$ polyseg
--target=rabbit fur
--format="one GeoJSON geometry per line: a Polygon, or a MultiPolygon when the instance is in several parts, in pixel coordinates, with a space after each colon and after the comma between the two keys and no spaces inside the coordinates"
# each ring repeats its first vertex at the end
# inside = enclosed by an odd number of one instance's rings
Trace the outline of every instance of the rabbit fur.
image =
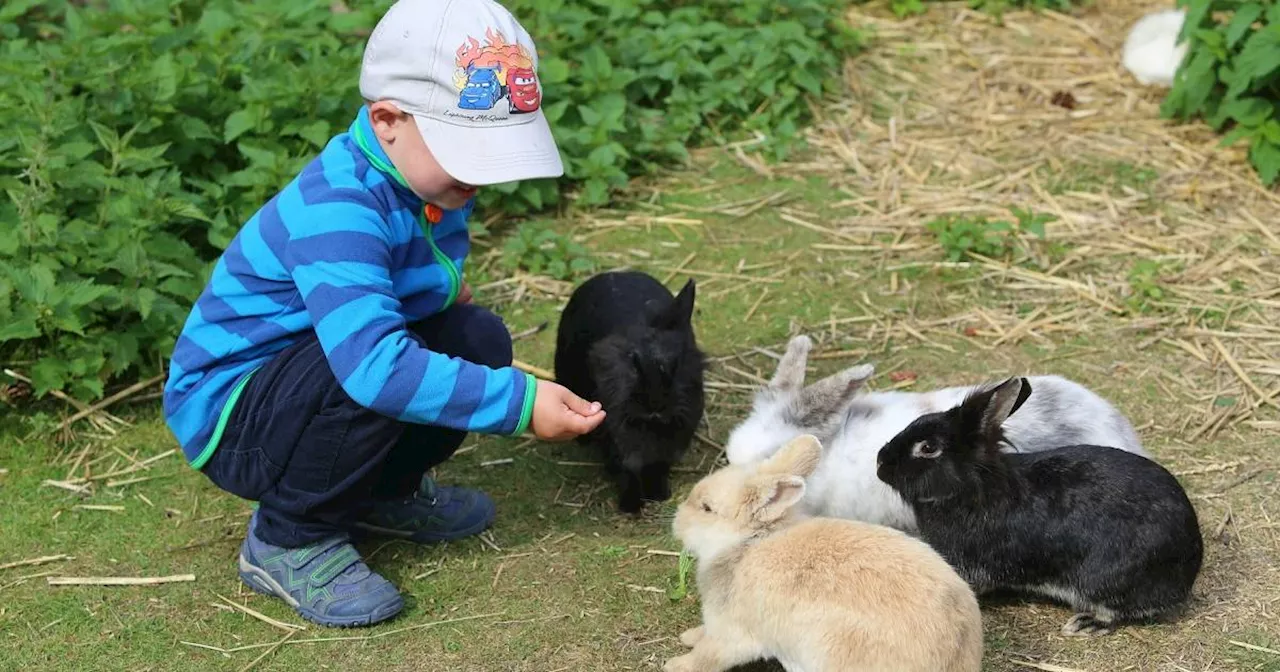
{"type": "Polygon", "coordinates": [[[1123,66],[1143,85],[1171,86],[1177,71],[1187,52],[1187,43],[1177,41],[1186,17],[1186,11],[1181,9],[1171,9],[1148,14],[1135,23],[1124,43],[1122,61],[1123,66]]]}
{"type": "Polygon", "coordinates": [[[675,297],[656,278],[638,271],[613,271],[596,274],[575,290],[560,318],[554,369],[558,381],[583,398],[599,401],[607,413],[604,423],[578,441],[598,449],[618,486],[618,508],[625,513],[638,513],[646,501],[665,501],[670,498],[669,471],[685,454],[704,412],[703,355],[698,348],[692,322],[696,290],[695,280],[689,280],[675,297]]]}
{"type": "Polygon", "coordinates": [[[944,556],[980,595],[997,590],[1028,592],[1068,603],[1078,612],[1062,628],[1066,635],[1106,634],[1115,624],[1170,616],[1186,603],[1202,564],[1203,542],[1195,510],[1177,479],[1158,463],[1108,446],[1072,445],[1034,453],[1008,453],[1000,449],[1004,425],[1037,394],[1026,378],[1011,378],[998,385],[977,390],[953,408],[919,417],[880,450],[877,459],[877,476],[913,503],[922,538],[944,556]]]}
{"type": "Polygon", "coordinates": [[[821,459],[821,446],[815,437],[808,435],[793,438],[771,458],[749,466],[729,465],[701,479],[678,508],[671,529],[697,563],[697,582],[704,624],[686,631],[679,639],[692,651],[665,662],[664,672],[717,672],[759,659],[775,658],[790,672],[979,672],[983,653],[982,621],[977,600],[968,584],[928,545],[897,530],[848,520],[812,518],[798,514],[794,505],[805,496],[806,480],[821,459]]]}
{"type": "MultiPolygon", "coordinates": [[[[910,505],[876,477],[875,459],[880,448],[917,417],[957,405],[977,386],[956,386],[925,392],[865,392],[864,385],[875,370],[870,364],[857,365],[805,386],[805,365],[813,341],[804,335],[792,338],[769,384],[756,395],[750,415],[731,432],[725,447],[729,464],[748,464],[767,458],[789,439],[802,434],[814,434],[825,447],[825,455],[816,472],[807,481],[808,494],[801,505],[807,513],[881,524],[912,533],[916,528],[915,517],[910,505]]],[[[1104,399],[1075,382],[1057,375],[1030,377],[1039,392],[1005,428],[1009,451],[1036,452],[1064,445],[1084,443],[1112,446],[1147,457],[1138,435],[1126,417],[1104,399]]]]}

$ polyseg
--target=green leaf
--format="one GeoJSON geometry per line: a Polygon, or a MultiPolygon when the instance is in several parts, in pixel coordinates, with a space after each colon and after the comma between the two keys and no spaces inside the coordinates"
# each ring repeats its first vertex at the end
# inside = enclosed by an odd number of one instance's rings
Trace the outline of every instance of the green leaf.
{"type": "Polygon", "coordinates": [[[1250,160],[1257,170],[1262,183],[1268,187],[1274,184],[1280,175],[1280,144],[1274,143],[1264,137],[1258,136],[1255,140],[1251,148],[1249,155],[1250,160]]]}
{"type": "Polygon", "coordinates": [[[38,399],[42,397],[52,390],[61,390],[66,384],[67,367],[61,360],[55,357],[43,357],[31,369],[33,392],[38,399]]]}
{"type": "Polygon", "coordinates": [[[1226,46],[1233,49],[1240,40],[1250,28],[1252,23],[1258,19],[1263,13],[1263,6],[1259,4],[1244,4],[1237,9],[1227,27],[1225,35],[1226,46]]]}
{"type": "Polygon", "coordinates": [[[144,321],[148,318],[158,296],[155,291],[144,286],[137,291],[136,297],[139,313],[144,321]]]}
{"type": "Polygon", "coordinates": [[[252,128],[256,125],[258,116],[256,112],[248,109],[240,109],[230,114],[226,119],[224,126],[224,142],[230,143],[252,128]]]}
{"type": "Polygon", "coordinates": [[[1280,24],[1274,24],[1254,32],[1248,39],[1234,63],[1241,74],[1251,83],[1267,77],[1280,69],[1280,24]]]}
{"type": "Polygon", "coordinates": [[[41,336],[41,332],[34,317],[21,320],[8,320],[4,323],[0,325],[0,344],[10,341],[37,338],[41,336]]]}

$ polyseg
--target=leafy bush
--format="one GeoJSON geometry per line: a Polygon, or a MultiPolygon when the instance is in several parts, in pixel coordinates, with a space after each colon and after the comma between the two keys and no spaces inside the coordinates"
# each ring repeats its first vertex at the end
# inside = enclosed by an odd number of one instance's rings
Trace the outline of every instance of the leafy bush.
{"type": "MultiPolygon", "coordinates": [[[[0,188],[8,197],[0,202],[0,362],[19,362],[32,373],[37,395],[61,388],[80,398],[97,398],[111,378],[159,370],[191,305],[203,286],[210,264],[243,222],[335,134],[345,129],[359,103],[357,74],[365,36],[391,0],[330,5],[330,0],[113,0],[8,0],[0,8],[0,188]]],[[[842,0],[509,0],[508,5],[537,39],[542,56],[541,77],[550,94],[545,108],[567,161],[565,179],[506,185],[482,193],[481,211],[523,214],[555,206],[567,187],[586,204],[601,204],[630,177],[685,158],[686,145],[757,132],[767,135],[766,149],[781,153],[793,144],[809,111],[804,98],[825,96],[839,83],[840,63],[857,44],[857,35],[839,22],[842,0]]]]}
{"type": "Polygon", "coordinates": [[[1246,140],[1249,144],[1249,159],[1265,185],[1274,185],[1280,176],[1280,0],[1178,0],[1178,5],[1188,11],[1180,38],[1188,42],[1188,52],[1161,107],[1162,116],[1184,120],[1202,117],[1216,132],[1230,129],[1222,141],[1223,146],[1246,140]]]}

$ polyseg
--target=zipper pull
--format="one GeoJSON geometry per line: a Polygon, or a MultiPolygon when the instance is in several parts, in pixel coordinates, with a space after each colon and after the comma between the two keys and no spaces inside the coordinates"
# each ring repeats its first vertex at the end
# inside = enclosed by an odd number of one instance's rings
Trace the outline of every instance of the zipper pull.
{"type": "Polygon", "coordinates": [[[428,203],[424,205],[424,216],[427,221],[432,224],[437,224],[442,220],[443,214],[443,209],[436,205],[428,203]]]}

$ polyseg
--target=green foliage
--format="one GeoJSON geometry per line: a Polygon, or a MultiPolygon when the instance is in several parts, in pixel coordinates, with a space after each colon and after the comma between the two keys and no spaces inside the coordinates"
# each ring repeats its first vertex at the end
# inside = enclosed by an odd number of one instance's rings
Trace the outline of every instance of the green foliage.
{"type": "MultiPolygon", "coordinates": [[[[191,305],[201,290],[212,263],[241,225],[336,134],[345,131],[359,106],[358,73],[365,36],[391,0],[352,4],[353,10],[334,12],[328,0],[121,0],[105,4],[61,0],[9,0],[0,7],[0,124],[0,275],[0,361],[30,361],[37,395],[62,388],[81,398],[98,397],[111,378],[154,372],[163,365],[191,305]]],[[[546,109],[566,162],[566,178],[502,185],[481,192],[480,212],[521,215],[554,207],[568,188],[585,204],[603,204],[628,178],[685,159],[687,145],[763,133],[765,148],[777,156],[793,146],[810,111],[805,99],[825,97],[839,84],[842,59],[858,46],[858,35],[840,22],[839,0],[724,0],[690,4],[677,0],[511,0],[507,3],[538,41],[546,109]]],[[[515,242],[517,266],[563,278],[591,267],[580,248],[536,229],[515,242]]]]}
{"type": "MultiPolygon", "coordinates": [[[[1081,4],[1072,0],[968,0],[968,4],[972,8],[999,16],[1006,10],[1014,8],[1049,9],[1060,11],[1069,11],[1074,4],[1081,4]]],[[[923,14],[926,10],[923,0],[890,0],[890,7],[894,14],[900,18],[908,16],[923,14]]]]}
{"type": "Polygon", "coordinates": [[[1167,264],[1151,259],[1139,259],[1134,262],[1127,275],[1130,292],[1126,299],[1127,306],[1135,312],[1143,313],[1152,312],[1156,308],[1155,304],[1166,298],[1161,277],[1168,269],[1167,264]]]}
{"type": "Polygon", "coordinates": [[[937,236],[939,243],[951,261],[960,261],[971,253],[993,258],[1002,258],[1011,254],[1016,248],[1019,234],[1028,233],[1042,239],[1046,238],[1045,224],[1057,220],[1056,216],[1011,207],[1015,221],[997,220],[993,221],[983,216],[962,216],[950,215],[934,219],[926,224],[926,229],[937,236]]]}
{"type": "Polygon", "coordinates": [[[685,598],[688,594],[689,577],[693,574],[695,563],[693,556],[687,551],[682,551],[679,556],[677,570],[674,585],[668,589],[667,594],[670,600],[675,601],[679,601],[685,598]]]}
{"type": "Polygon", "coordinates": [[[586,248],[572,240],[570,236],[554,229],[547,222],[530,222],[519,227],[504,244],[501,262],[503,267],[512,270],[521,270],[532,274],[545,275],[562,280],[568,280],[574,277],[593,272],[597,267],[586,248]]]}
{"type": "Polygon", "coordinates": [[[1249,143],[1248,157],[1265,185],[1274,185],[1280,176],[1280,0],[1178,0],[1178,5],[1188,11],[1180,38],[1188,42],[1188,52],[1175,77],[1174,84],[1161,106],[1162,117],[1184,120],[1202,117],[1216,132],[1228,131],[1222,141],[1223,147],[1243,140],[1249,143]]]}

